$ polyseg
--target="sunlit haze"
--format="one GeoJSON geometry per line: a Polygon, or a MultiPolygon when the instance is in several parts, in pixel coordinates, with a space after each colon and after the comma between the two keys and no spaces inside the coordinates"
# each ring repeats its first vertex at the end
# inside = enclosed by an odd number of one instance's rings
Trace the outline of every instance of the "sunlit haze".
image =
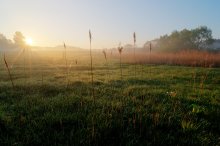
{"type": "Polygon", "coordinates": [[[26,38],[25,41],[26,44],[32,46],[33,44],[33,40],[30,38],[26,38]]]}
{"type": "MultiPolygon", "coordinates": [[[[205,25],[213,30],[213,37],[220,38],[220,23],[219,19],[220,9],[219,10],[220,0],[183,0],[181,1],[173,0],[95,0],[43,0],[0,0],[0,13],[1,23],[0,32],[4,34],[8,39],[13,39],[14,32],[21,31],[26,36],[31,36],[34,41],[34,45],[39,46],[54,46],[62,44],[62,42],[66,42],[66,44],[83,48],[89,48],[89,42],[88,31],[91,30],[93,36],[92,47],[99,49],[117,46],[120,41],[124,44],[132,43],[132,36],[133,32],[136,32],[137,38],[137,45],[142,46],[146,41],[151,40],[165,34],[170,33],[175,30],[180,30],[185,28],[190,29],[203,25],[205,25]]],[[[32,46],[32,40],[30,39],[25,42],[32,46]]]]}

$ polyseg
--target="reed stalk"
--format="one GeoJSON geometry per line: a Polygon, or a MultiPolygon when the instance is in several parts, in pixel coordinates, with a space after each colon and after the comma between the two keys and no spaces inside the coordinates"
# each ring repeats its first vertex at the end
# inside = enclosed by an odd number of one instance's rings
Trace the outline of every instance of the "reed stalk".
{"type": "Polygon", "coordinates": [[[123,48],[121,45],[121,44],[120,42],[118,49],[120,57],[120,67],[121,79],[122,81],[122,68],[121,59],[122,61],[121,56],[123,48]]]}
{"type": "Polygon", "coordinates": [[[66,45],[67,44],[63,43],[64,47],[64,57],[65,63],[66,77],[66,87],[68,87],[69,83],[68,77],[69,75],[67,61],[67,50],[66,52],[67,48],[66,50],[66,45]]]}
{"type": "Polygon", "coordinates": [[[151,57],[152,45],[150,41],[149,48],[150,54],[149,59],[150,67],[149,71],[150,69],[150,79],[151,77],[151,57]]]}
{"type": "Polygon", "coordinates": [[[133,35],[134,47],[134,53],[133,51],[134,55],[133,53],[134,57],[134,61],[135,69],[134,71],[135,77],[136,79],[136,49],[135,51],[136,47],[136,33],[134,31],[133,35]]]}
{"type": "Polygon", "coordinates": [[[24,59],[23,62],[24,60],[23,65],[24,63],[23,67],[24,73],[25,85],[26,83],[26,53],[24,52],[26,52],[24,48],[23,52],[24,56],[24,59]]]}
{"type": "Polygon", "coordinates": [[[8,64],[6,60],[5,53],[4,56],[4,62],[7,69],[10,80],[12,85],[13,89],[15,88],[11,74],[8,64]]]}
{"type": "Polygon", "coordinates": [[[93,81],[94,83],[93,74],[93,64],[92,51],[91,42],[92,44],[92,35],[90,30],[89,29],[89,33],[90,47],[90,65],[91,77],[92,89],[92,93],[93,101],[95,104],[94,90],[94,84],[93,81]]]}
{"type": "Polygon", "coordinates": [[[110,78],[109,69],[108,65],[107,54],[105,50],[102,51],[105,58],[106,65],[107,69],[107,77],[110,78]]]}

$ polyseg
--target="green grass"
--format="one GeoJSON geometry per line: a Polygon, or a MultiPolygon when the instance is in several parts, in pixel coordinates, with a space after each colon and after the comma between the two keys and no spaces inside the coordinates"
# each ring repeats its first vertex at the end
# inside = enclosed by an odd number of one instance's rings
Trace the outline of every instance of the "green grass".
{"type": "Polygon", "coordinates": [[[137,71],[136,78],[134,77],[132,65],[126,64],[122,64],[123,78],[121,81],[119,60],[110,60],[107,70],[103,56],[103,61],[98,60],[94,60],[94,94],[97,101],[94,105],[91,96],[90,66],[86,60],[79,60],[78,65],[74,64],[71,69],[69,75],[70,86],[66,87],[65,76],[65,66],[58,60],[51,63],[33,61],[32,77],[25,80],[23,72],[22,64],[17,63],[11,71],[12,76],[15,86],[14,91],[7,75],[6,70],[0,70],[0,145],[108,145],[216,145],[220,144],[220,68],[197,68],[160,65],[162,66],[148,65],[143,65],[143,74],[141,65],[136,65],[137,71]],[[207,75],[203,88],[201,85],[202,75],[207,75]],[[194,84],[193,77],[196,72],[196,78],[194,84]],[[42,84],[42,72],[44,77],[44,80],[42,84]],[[151,67],[151,73],[148,71],[151,67]]]}

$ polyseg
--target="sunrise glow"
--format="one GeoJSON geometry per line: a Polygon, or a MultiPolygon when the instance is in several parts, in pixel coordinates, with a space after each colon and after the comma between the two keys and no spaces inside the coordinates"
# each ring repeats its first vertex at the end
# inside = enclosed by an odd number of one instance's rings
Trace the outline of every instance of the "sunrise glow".
{"type": "Polygon", "coordinates": [[[32,46],[33,44],[33,40],[30,38],[26,38],[25,41],[26,44],[32,46]]]}

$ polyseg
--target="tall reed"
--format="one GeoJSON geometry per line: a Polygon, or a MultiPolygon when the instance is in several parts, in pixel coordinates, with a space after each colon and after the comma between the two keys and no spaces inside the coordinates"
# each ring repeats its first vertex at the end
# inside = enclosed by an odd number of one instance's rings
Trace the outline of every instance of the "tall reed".
{"type": "Polygon", "coordinates": [[[151,77],[151,57],[152,45],[150,41],[149,48],[150,53],[149,57],[150,67],[149,71],[150,69],[150,79],[151,77]]]}
{"type": "Polygon", "coordinates": [[[10,70],[8,66],[8,64],[6,60],[5,53],[4,56],[4,62],[8,72],[8,74],[10,78],[11,83],[14,90],[15,85],[14,87],[14,85],[13,80],[11,75],[10,70]]]}
{"type": "Polygon", "coordinates": [[[193,79],[192,88],[195,94],[196,90],[196,79],[197,75],[196,68],[196,60],[195,62],[195,66],[194,64],[192,65],[193,69],[192,77],[193,79]]]}
{"type": "Polygon", "coordinates": [[[31,81],[32,75],[32,51],[30,45],[28,49],[29,51],[28,50],[29,62],[29,77],[31,81]]]}
{"type": "Polygon", "coordinates": [[[64,47],[64,58],[66,67],[67,69],[67,55],[66,46],[65,42],[63,43],[64,47]]]}
{"type": "Polygon", "coordinates": [[[94,85],[93,81],[94,83],[93,74],[93,65],[92,50],[92,45],[91,47],[92,39],[92,35],[90,30],[89,29],[89,34],[90,48],[90,65],[91,75],[92,89],[92,95],[94,108],[94,112],[92,118],[92,137],[93,141],[95,139],[96,131],[95,127],[96,123],[96,106],[94,92],[94,85]]]}
{"type": "Polygon", "coordinates": [[[107,77],[109,78],[110,77],[109,72],[109,70],[107,58],[107,52],[104,50],[102,51],[105,58],[107,70],[107,77]]]}
{"type": "Polygon", "coordinates": [[[25,85],[26,83],[26,52],[24,47],[23,52],[24,58],[23,62],[24,60],[23,65],[24,63],[23,67],[24,73],[25,85]]]}
{"type": "Polygon", "coordinates": [[[119,43],[118,49],[120,57],[120,67],[121,77],[121,81],[122,79],[122,70],[121,57],[122,52],[123,48],[121,45],[121,43],[119,43]]]}
{"type": "Polygon", "coordinates": [[[92,88],[92,92],[93,102],[95,102],[94,91],[94,84],[93,81],[94,83],[93,79],[94,81],[93,76],[93,64],[92,51],[91,42],[92,44],[92,35],[90,30],[89,29],[89,34],[90,48],[90,66],[91,76],[92,88]]]}
{"type": "Polygon", "coordinates": [[[102,52],[104,56],[106,61],[107,61],[107,55],[105,50],[102,51],[102,52]]]}
{"type": "Polygon", "coordinates": [[[66,88],[69,84],[69,82],[68,78],[69,74],[67,62],[67,51],[65,50],[67,50],[65,42],[63,43],[64,47],[64,55],[65,65],[66,79],[66,88]]]}
{"type": "Polygon", "coordinates": [[[135,71],[134,69],[135,75],[135,79],[136,77],[136,50],[135,52],[136,46],[136,33],[134,31],[133,35],[134,47],[134,53],[133,51],[134,55],[133,53],[134,57],[134,59],[135,71]]]}

